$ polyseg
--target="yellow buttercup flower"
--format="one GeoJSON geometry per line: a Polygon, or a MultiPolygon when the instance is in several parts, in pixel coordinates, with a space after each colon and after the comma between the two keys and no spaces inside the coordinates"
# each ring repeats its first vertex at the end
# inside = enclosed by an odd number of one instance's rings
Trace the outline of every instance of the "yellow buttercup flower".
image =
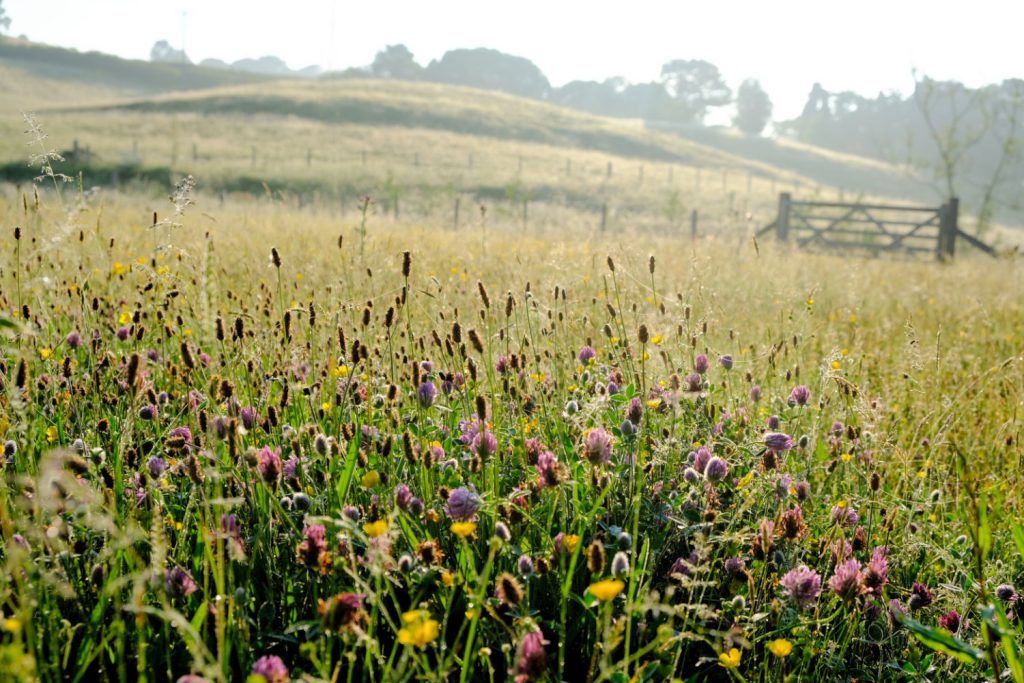
{"type": "Polygon", "coordinates": [[[371,471],[364,474],[361,478],[361,483],[364,488],[373,488],[380,484],[380,476],[378,472],[374,471],[371,471]]]}
{"type": "Polygon", "coordinates": [[[16,618],[11,617],[3,620],[2,625],[2,629],[10,633],[16,633],[20,631],[22,625],[20,620],[16,618]]]}
{"type": "Polygon", "coordinates": [[[739,667],[741,656],[741,652],[736,648],[732,648],[726,653],[719,653],[719,661],[720,665],[727,669],[733,669],[739,667]]]}
{"type": "Polygon", "coordinates": [[[47,360],[52,354],[52,350],[48,348],[40,348],[39,351],[40,358],[43,360],[47,360]]]}
{"type": "Polygon", "coordinates": [[[52,443],[56,441],[58,437],[58,429],[54,426],[49,426],[46,431],[46,437],[48,442],[52,443]]]}
{"type": "Polygon", "coordinates": [[[791,642],[785,639],[775,639],[768,644],[769,651],[776,657],[783,658],[789,655],[793,651],[793,646],[791,642]]]}
{"type": "Polygon", "coordinates": [[[364,524],[363,529],[367,536],[374,538],[381,536],[388,530],[388,522],[385,520],[379,520],[377,521],[364,524]]]}
{"type": "Polygon", "coordinates": [[[563,547],[570,553],[574,552],[580,541],[580,537],[574,533],[569,535],[565,535],[562,540],[563,547]]]}
{"type": "Polygon", "coordinates": [[[402,614],[402,620],[405,625],[400,630],[398,636],[400,644],[411,645],[422,648],[436,639],[439,634],[439,622],[431,618],[428,610],[415,610],[402,614]]]}
{"type": "Polygon", "coordinates": [[[474,533],[477,527],[476,522],[456,522],[451,525],[451,530],[453,533],[461,538],[465,538],[474,533]]]}
{"type": "Polygon", "coordinates": [[[616,579],[609,579],[600,581],[589,586],[588,591],[601,602],[607,602],[613,599],[623,591],[625,584],[623,581],[616,579]]]}

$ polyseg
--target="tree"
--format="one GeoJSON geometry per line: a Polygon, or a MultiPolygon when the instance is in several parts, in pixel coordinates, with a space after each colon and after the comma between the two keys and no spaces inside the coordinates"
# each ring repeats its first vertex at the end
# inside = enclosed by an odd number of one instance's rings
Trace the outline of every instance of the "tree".
{"type": "Polygon", "coordinates": [[[417,80],[421,75],[424,68],[415,61],[413,53],[403,44],[397,44],[388,46],[376,54],[375,58],[370,68],[372,75],[377,78],[408,80],[417,80]]]}
{"type": "Polygon", "coordinates": [[[733,122],[735,126],[745,133],[756,136],[761,134],[770,119],[772,112],[772,104],[768,95],[761,87],[759,81],[752,79],[747,79],[742,83],[737,92],[736,103],[737,110],[733,122]]]}
{"type": "Polygon", "coordinates": [[[674,60],[663,65],[661,72],[661,79],[668,94],[675,101],[679,117],[688,122],[702,123],[709,108],[723,106],[731,102],[732,94],[716,66],[704,60],[674,60]]]}
{"type": "Polygon", "coordinates": [[[546,99],[550,93],[550,83],[541,70],[528,59],[506,54],[493,49],[477,48],[473,49],[456,49],[445,53],[441,59],[432,61],[425,71],[426,78],[432,81],[500,91],[531,98],[546,99]]]}
{"type": "Polygon", "coordinates": [[[184,51],[173,48],[167,40],[160,40],[155,43],[151,49],[150,58],[151,62],[157,62],[187,64],[191,63],[184,51]]]}
{"type": "Polygon", "coordinates": [[[3,7],[3,0],[0,0],[0,32],[3,32],[10,28],[11,20],[7,15],[3,7]]]}

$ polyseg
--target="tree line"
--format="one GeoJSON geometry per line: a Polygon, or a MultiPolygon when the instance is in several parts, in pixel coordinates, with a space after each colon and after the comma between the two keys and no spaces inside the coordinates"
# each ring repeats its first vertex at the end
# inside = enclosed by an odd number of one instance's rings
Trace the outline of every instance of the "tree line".
{"type": "Polygon", "coordinates": [[[673,60],[662,65],[660,80],[633,84],[618,76],[598,81],[575,80],[555,88],[538,66],[528,59],[485,48],[451,50],[425,66],[419,64],[405,44],[389,45],[379,52],[367,68],[352,68],[325,76],[334,78],[367,77],[430,81],[488,89],[546,101],[599,115],[702,125],[710,110],[735,103],[737,112],[733,122],[743,131],[753,135],[760,134],[768,124],[772,110],[771,100],[756,80],[746,79],[734,95],[715,65],[703,60],[673,60]]]}
{"type": "Polygon", "coordinates": [[[915,73],[915,88],[908,96],[884,92],[872,98],[848,91],[830,92],[817,83],[812,88],[800,117],[775,124],[778,133],[813,145],[860,156],[878,159],[898,166],[933,189],[937,198],[960,197],[977,219],[977,231],[982,234],[998,216],[1020,223],[1024,213],[1019,191],[1024,181],[1024,156],[1021,145],[1021,128],[1024,123],[1024,79],[1013,79],[973,89],[955,81],[941,81],[915,73]]]}

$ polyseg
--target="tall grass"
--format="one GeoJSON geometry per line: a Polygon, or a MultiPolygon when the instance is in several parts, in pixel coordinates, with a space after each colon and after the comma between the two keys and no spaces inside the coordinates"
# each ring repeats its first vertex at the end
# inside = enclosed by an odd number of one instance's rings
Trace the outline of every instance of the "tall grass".
{"type": "Polygon", "coordinates": [[[67,219],[52,203],[0,199],[0,221],[6,227],[0,299],[5,316],[0,417],[6,486],[0,488],[0,668],[10,680],[239,680],[252,671],[269,680],[716,680],[981,680],[1007,668],[1016,680],[1022,559],[1020,410],[1024,394],[1024,289],[1018,264],[964,260],[949,265],[852,259],[618,231],[598,240],[582,225],[537,239],[488,215],[486,249],[467,233],[365,217],[348,220],[276,206],[214,205],[202,195],[154,230],[152,217],[174,211],[143,198],[100,195],[75,214],[77,228],[53,248],[53,228],[67,219]],[[822,585],[793,583],[801,566],[822,585]]]}

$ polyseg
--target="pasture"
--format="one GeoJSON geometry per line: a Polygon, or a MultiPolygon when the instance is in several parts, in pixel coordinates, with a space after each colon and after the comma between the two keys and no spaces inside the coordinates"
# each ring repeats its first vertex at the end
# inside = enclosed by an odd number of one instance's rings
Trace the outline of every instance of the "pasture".
{"type": "Polygon", "coordinates": [[[104,191],[87,197],[68,186],[3,195],[0,297],[5,311],[0,426],[5,452],[1,506],[0,662],[10,680],[239,680],[250,671],[270,681],[499,680],[984,680],[996,670],[1021,681],[1018,592],[1022,577],[1020,414],[1024,397],[1024,285],[1018,263],[964,258],[945,264],[814,255],[731,237],[691,239],[622,227],[595,236],[592,224],[566,220],[559,230],[523,232],[515,217],[423,224],[383,215],[377,203],[344,213],[280,201],[225,201],[182,184],[172,199],[104,191]]]}

